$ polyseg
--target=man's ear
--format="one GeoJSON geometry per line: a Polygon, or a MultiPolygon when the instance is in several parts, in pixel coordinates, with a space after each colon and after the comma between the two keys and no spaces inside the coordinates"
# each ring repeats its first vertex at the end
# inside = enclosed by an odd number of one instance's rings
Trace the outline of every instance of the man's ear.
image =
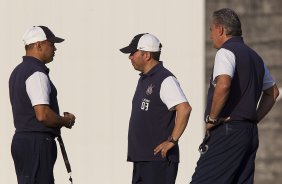
{"type": "Polygon", "coordinates": [[[152,55],[151,52],[146,51],[144,54],[145,58],[146,61],[147,59],[147,61],[151,59],[152,55]]]}
{"type": "Polygon", "coordinates": [[[222,36],[225,34],[225,30],[224,26],[222,26],[220,25],[219,31],[219,35],[222,36]]]}
{"type": "Polygon", "coordinates": [[[34,47],[39,50],[41,50],[41,42],[36,42],[38,43],[35,43],[34,47]]]}

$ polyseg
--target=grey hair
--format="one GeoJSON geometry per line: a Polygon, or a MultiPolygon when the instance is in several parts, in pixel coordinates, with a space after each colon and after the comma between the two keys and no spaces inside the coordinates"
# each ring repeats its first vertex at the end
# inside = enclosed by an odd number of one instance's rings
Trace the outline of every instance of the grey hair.
{"type": "Polygon", "coordinates": [[[233,36],[241,36],[242,34],[241,23],[239,18],[237,14],[232,10],[228,8],[224,8],[213,12],[212,18],[213,17],[214,24],[222,25],[226,30],[226,35],[233,36]]]}

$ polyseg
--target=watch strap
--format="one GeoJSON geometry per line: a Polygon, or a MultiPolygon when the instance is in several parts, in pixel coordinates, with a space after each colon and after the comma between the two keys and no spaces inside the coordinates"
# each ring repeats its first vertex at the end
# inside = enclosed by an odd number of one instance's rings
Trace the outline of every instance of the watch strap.
{"type": "Polygon", "coordinates": [[[169,136],[168,141],[174,144],[177,144],[178,142],[178,140],[174,140],[172,136],[169,136]]]}
{"type": "Polygon", "coordinates": [[[205,121],[205,123],[216,124],[217,120],[216,118],[211,118],[210,115],[207,115],[205,121]]]}

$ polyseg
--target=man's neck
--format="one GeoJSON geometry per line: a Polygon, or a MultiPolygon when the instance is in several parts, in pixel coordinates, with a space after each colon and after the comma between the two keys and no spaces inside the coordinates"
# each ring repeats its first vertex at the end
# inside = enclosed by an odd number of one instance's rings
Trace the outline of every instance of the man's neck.
{"type": "Polygon", "coordinates": [[[25,56],[33,57],[37,59],[43,63],[46,64],[46,63],[42,61],[40,57],[38,55],[31,52],[26,52],[26,55],[25,56]]]}
{"type": "Polygon", "coordinates": [[[144,69],[143,74],[146,74],[159,63],[159,62],[153,59],[149,61],[147,65],[146,65],[144,69]]]}
{"type": "Polygon", "coordinates": [[[224,38],[223,44],[224,43],[233,37],[233,36],[226,35],[224,38]]]}
{"type": "Polygon", "coordinates": [[[222,37],[220,46],[218,47],[216,47],[216,49],[220,49],[225,42],[232,38],[232,36],[224,35],[226,36],[222,37]]]}

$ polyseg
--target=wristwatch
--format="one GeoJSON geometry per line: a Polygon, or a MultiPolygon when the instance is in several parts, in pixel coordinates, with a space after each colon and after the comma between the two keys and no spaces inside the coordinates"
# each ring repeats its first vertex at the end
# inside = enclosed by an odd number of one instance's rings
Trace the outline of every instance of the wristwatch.
{"type": "Polygon", "coordinates": [[[205,123],[208,124],[208,123],[211,124],[216,124],[217,120],[216,118],[211,118],[210,115],[207,115],[205,119],[205,123]]]}
{"type": "Polygon", "coordinates": [[[174,144],[177,144],[178,142],[178,140],[174,140],[172,136],[169,136],[168,139],[168,141],[174,144]]]}

